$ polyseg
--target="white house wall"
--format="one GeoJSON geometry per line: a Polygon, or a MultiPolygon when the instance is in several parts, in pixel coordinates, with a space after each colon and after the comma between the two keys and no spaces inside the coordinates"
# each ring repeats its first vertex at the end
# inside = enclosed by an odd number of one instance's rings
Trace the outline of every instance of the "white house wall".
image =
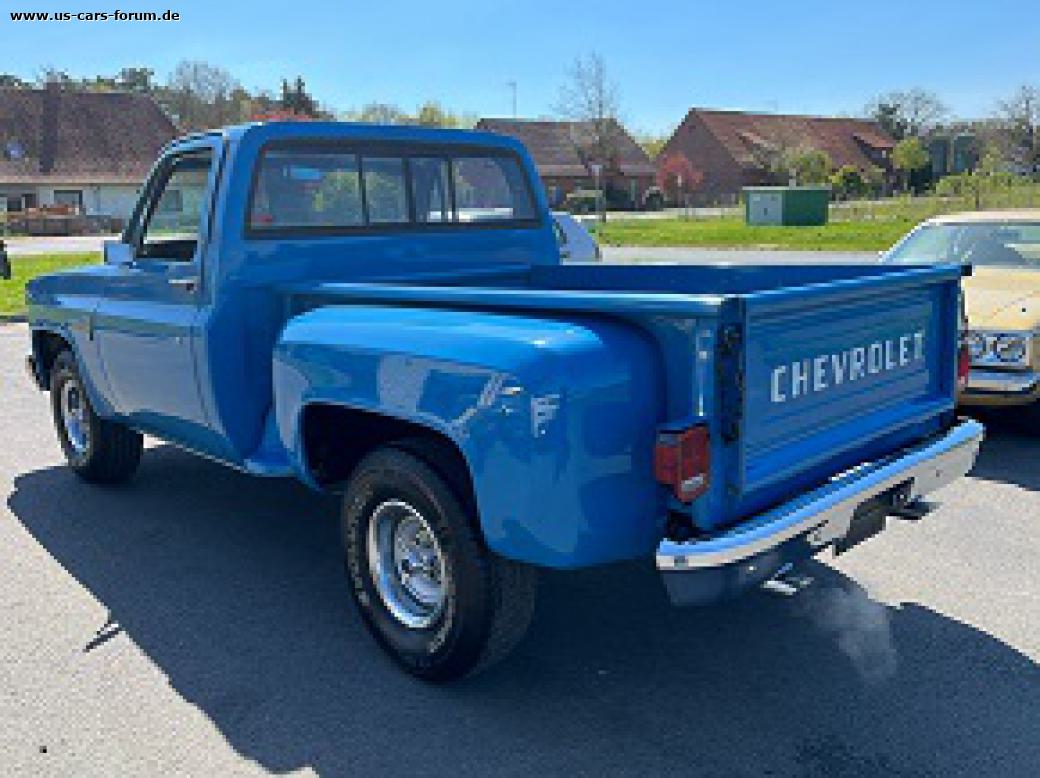
{"type": "Polygon", "coordinates": [[[140,187],[132,185],[101,185],[84,189],[84,207],[89,215],[105,215],[119,218],[124,220],[128,219],[138,199],[140,187]]]}
{"type": "Polygon", "coordinates": [[[55,204],[55,190],[82,191],[82,199],[85,216],[109,216],[125,220],[129,217],[138,198],[139,187],[135,185],[105,185],[63,185],[30,187],[29,189],[36,192],[38,205],[49,206],[55,204]]]}

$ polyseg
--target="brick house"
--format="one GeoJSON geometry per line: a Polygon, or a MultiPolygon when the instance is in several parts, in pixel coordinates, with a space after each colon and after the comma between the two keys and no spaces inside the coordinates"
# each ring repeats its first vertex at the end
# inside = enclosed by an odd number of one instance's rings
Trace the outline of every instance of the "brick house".
{"type": "Polygon", "coordinates": [[[609,204],[630,207],[641,205],[642,196],[654,182],[656,171],[647,154],[619,123],[611,119],[609,125],[614,153],[610,160],[597,160],[589,150],[590,124],[581,122],[542,120],[485,118],[477,123],[476,128],[516,138],[524,144],[534,160],[551,205],[557,206],[567,194],[577,189],[590,189],[596,186],[593,164],[603,164],[602,174],[609,204]]]}
{"type": "Polygon", "coordinates": [[[116,92],[76,92],[51,85],[44,89],[0,89],[0,211],[16,212],[48,205],[65,205],[83,215],[127,219],[135,202],[140,186],[161,148],[178,134],[172,121],[148,95],[116,92]]]}
{"type": "Polygon", "coordinates": [[[895,141],[875,122],[864,119],[752,113],[692,108],[667,142],[656,159],[659,185],[674,199],[676,192],[676,175],[683,175],[683,188],[694,202],[733,198],[746,186],[788,183],[769,171],[766,160],[779,149],[802,146],[824,151],[835,168],[850,165],[866,173],[876,168],[888,179],[892,170],[890,158],[895,141]]]}

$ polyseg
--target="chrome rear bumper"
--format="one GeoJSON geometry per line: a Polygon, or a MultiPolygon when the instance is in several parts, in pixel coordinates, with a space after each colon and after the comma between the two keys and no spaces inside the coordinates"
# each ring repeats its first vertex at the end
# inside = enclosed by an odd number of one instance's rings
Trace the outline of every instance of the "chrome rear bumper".
{"type": "Polygon", "coordinates": [[[664,540],[657,549],[656,562],[673,599],[679,602],[708,602],[750,587],[769,578],[794,558],[807,556],[846,537],[856,510],[862,503],[906,483],[908,502],[913,502],[965,475],[974,464],[984,433],[983,425],[971,420],[964,420],[942,435],[904,450],[882,460],[866,464],[838,476],[823,486],[715,536],[684,542],[664,540]]]}
{"type": "Polygon", "coordinates": [[[969,374],[964,392],[973,393],[1022,395],[1037,391],[1040,387],[1040,374],[1031,371],[1019,372],[991,370],[972,368],[969,374]]]}

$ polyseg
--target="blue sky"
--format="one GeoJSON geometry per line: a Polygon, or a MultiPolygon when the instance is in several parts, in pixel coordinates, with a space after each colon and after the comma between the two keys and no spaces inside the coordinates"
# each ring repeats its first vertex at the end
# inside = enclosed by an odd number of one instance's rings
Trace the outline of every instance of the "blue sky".
{"type": "Polygon", "coordinates": [[[635,130],[668,132],[691,105],[782,112],[856,113],[878,92],[919,85],[937,92],[959,118],[990,115],[997,101],[1023,82],[1040,83],[1040,8],[1035,0],[920,0],[853,2],[806,0],[787,2],[614,2],[451,0],[402,1],[264,0],[155,0],[0,0],[0,70],[30,77],[48,65],[79,75],[114,72],[126,65],[148,65],[163,79],[180,59],[203,59],[227,68],[248,87],[275,87],[283,76],[303,75],[316,97],[340,111],[376,100],[412,108],[426,99],[436,99],[454,110],[481,115],[511,114],[510,80],[518,82],[519,113],[528,116],[549,115],[569,64],[578,54],[600,51],[620,92],[623,118],[635,130]],[[8,10],[85,11],[107,8],[180,12],[178,23],[11,23],[8,10]]]}

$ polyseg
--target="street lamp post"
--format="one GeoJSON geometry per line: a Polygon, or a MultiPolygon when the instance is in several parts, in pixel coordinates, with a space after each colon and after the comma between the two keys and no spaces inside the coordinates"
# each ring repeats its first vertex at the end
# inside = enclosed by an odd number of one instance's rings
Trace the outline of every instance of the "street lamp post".
{"type": "Polygon", "coordinates": [[[603,190],[602,181],[603,165],[594,162],[591,166],[596,181],[597,201],[600,222],[606,222],[606,211],[605,194],[603,190]]]}

